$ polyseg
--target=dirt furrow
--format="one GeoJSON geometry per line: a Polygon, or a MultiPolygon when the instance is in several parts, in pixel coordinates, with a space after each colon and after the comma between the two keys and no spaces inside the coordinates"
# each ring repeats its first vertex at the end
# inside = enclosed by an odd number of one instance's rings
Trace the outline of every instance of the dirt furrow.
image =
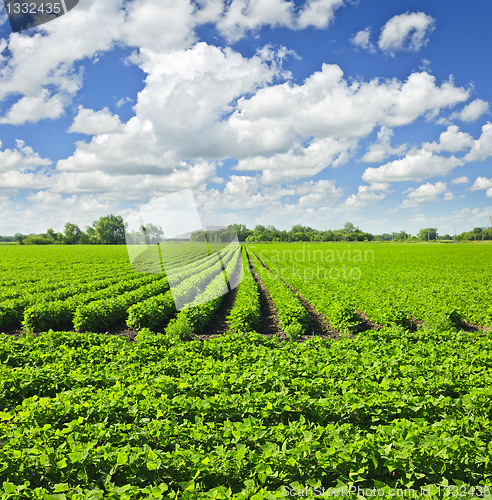
{"type": "MultiPolygon", "coordinates": [[[[284,280],[282,280],[285,285],[289,287],[290,290],[296,294],[307,311],[311,318],[313,327],[313,333],[317,336],[324,338],[336,339],[340,339],[341,337],[340,333],[330,325],[326,317],[322,314],[293,287],[289,283],[284,280]]],[[[255,254],[259,261],[265,268],[271,272],[271,269],[255,254]]],[[[310,336],[305,335],[300,339],[302,340],[312,337],[310,336]]]]}
{"type": "Polygon", "coordinates": [[[274,303],[266,287],[256,271],[254,267],[248,252],[246,250],[249,266],[260,293],[260,307],[261,313],[260,332],[266,335],[277,336],[282,339],[286,339],[287,337],[280,324],[277,311],[274,303]]]}
{"type": "Polygon", "coordinates": [[[234,305],[237,294],[237,288],[236,288],[224,295],[222,302],[216,313],[216,320],[211,322],[203,331],[194,335],[193,338],[196,338],[200,340],[208,340],[226,333],[230,328],[227,319],[234,305]]]}

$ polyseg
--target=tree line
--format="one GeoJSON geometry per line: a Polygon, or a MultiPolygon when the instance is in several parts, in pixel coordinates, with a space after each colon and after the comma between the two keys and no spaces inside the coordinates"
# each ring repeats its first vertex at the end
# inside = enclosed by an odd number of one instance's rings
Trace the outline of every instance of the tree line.
{"type": "Polygon", "coordinates": [[[113,245],[125,243],[125,229],[123,217],[109,214],[93,222],[91,226],[87,226],[84,232],[79,226],[71,222],[67,222],[64,228],[64,232],[55,232],[51,227],[44,234],[38,234],[24,235],[19,233],[14,236],[13,240],[20,244],[33,245],[37,245],[62,244],[66,245],[87,244],[106,244],[113,245]]]}
{"type": "MultiPolygon", "coordinates": [[[[253,229],[249,229],[243,224],[233,224],[222,229],[209,232],[198,231],[191,235],[191,241],[202,241],[207,233],[207,239],[215,241],[232,241],[236,234],[240,242],[293,242],[380,241],[408,242],[429,241],[469,241],[492,240],[492,228],[475,228],[471,231],[464,232],[458,235],[439,234],[436,228],[422,228],[417,235],[412,235],[404,231],[375,235],[365,232],[351,222],[347,222],[342,229],[329,230],[320,230],[301,225],[295,225],[289,230],[281,230],[272,225],[258,225],[253,229]]],[[[33,244],[37,245],[58,244],[72,245],[79,244],[125,244],[125,224],[122,217],[110,214],[95,221],[83,231],[79,226],[70,222],[65,223],[64,232],[56,232],[51,228],[43,234],[24,235],[19,233],[13,236],[0,236],[0,242],[11,242],[16,241],[20,244],[33,244]]],[[[129,241],[133,243],[146,243],[153,244],[163,240],[165,235],[161,228],[152,224],[148,224],[137,232],[128,233],[129,241]]]]}

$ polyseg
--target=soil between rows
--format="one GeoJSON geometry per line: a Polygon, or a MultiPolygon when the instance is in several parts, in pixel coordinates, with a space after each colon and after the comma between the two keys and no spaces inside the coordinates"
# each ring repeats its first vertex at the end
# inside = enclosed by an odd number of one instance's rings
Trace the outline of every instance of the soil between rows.
{"type": "MultiPolygon", "coordinates": [[[[294,288],[290,284],[283,280],[282,280],[286,286],[288,286],[291,291],[296,294],[299,299],[311,318],[314,336],[315,335],[324,339],[333,339],[337,340],[341,338],[340,333],[330,325],[326,317],[322,314],[310,303],[294,288]]],[[[271,273],[271,269],[255,254],[259,262],[271,273]]],[[[310,335],[305,335],[300,338],[303,340],[313,337],[310,335]]]]}
{"type": "Polygon", "coordinates": [[[261,332],[267,335],[273,335],[285,340],[287,337],[280,324],[277,310],[273,301],[266,287],[256,271],[250,257],[248,252],[246,252],[250,269],[254,279],[257,284],[260,295],[260,300],[261,320],[260,325],[261,332]]]}

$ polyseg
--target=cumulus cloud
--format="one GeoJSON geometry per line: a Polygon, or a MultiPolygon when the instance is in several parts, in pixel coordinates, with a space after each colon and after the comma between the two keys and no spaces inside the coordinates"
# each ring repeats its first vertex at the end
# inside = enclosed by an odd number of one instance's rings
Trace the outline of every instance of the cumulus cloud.
{"type": "Polygon", "coordinates": [[[486,192],[486,196],[490,198],[492,198],[492,178],[480,177],[478,177],[471,188],[472,191],[481,190],[485,190],[486,192]]]}
{"type": "Polygon", "coordinates": [[[121,22],[121,0],[107,0],[103,2],[90,0],[81,3],[63,18],[63,22],[47,23],[39,27],[39,31],[33,35],[21,33],[12,33],[8,42],[9,57],[0,68],[0,100],[8,97],[17,99],[3,118],[3,122],[17,125],[46,118],[51,119],[58,118],[82,85],[81,73],[75,67],[76,62],[102,51],[109,50],[113,45],[113,41],[117,39],[121,22]]]}
{"type": "Polygon", "coordinates": [[[362,177],[365,182],[398,182],[414,180],[419,180],[448,174],[456,167],[463,164],[462,160],[455,157],[456,156],[446,157],[435,155],[429,151],[423,149],[409,152],[405,157],[388,163],[377,168],[369,168],[365,170],[362,177]]]}
{"type": "Polygon", "coordinates": [[[236,170],[251,171],[263,171],[262,182],[267,185],[272,184],[277,184],[292,180],[313,176],[320,172],[329,166],[336,167],[342,165],[348,161],[350,149],[354,146],[354,142],[347,140],[339,140],[329,138],[314,141],[307,147],[297,147],[286,153],[282,153],[267,157],[257,157],[241,160],[235,168],[236,170]]]}
{"type": "MultiPolygon", "coordinates": [[[[116,173],[136,171],[140,173],[154,173],[182,167],[184,159],[193,158],[193,162],[202,158],[220,159],[234,153],[233,144],[241,148],[241,138],[227,128],[227,118],[234,110],[231,103],[244,94],[252,92],[275,78],[281,71],[277,65],[259,55],[247,59],[228,48],[222,49],[199,42],[191,49],[166,53],[159,53],[149,50],[141,52],[136,61],[147,74],[145,87],[139,94],[135,108],[136,116],[129,120],[118,133],[97,135],[88,144],[80,143],[72,156],[58,163],[58,170],[74,171],[105,170],[116,173]]],[[[245,150],[256,142],[256,148],[263,152],[269,152],[271,147],[267,134],[262,138],[264,147],[255,135],[244,146],[245,150]]],[[[272,142],[280,140],[271,133],[272,142]]],[[[272,57],[269,53],[263,57],[272,57]]]]}
{"type": "Polygon", "coordinates": [[[113,115],[107,107],[104,107],[101,111],[96,111],[79,106],[78,112],[68,132],[79,133],[90,135],[114,133],[119,132],[123,130],[123,125],[117,115],[113,115]]]}
{"type": "Polygon", "coordinates": [[[270,48],[261,49],[255,56],[247,58],[229,48],[221,49],[201,42],[189,49],[171,52],[157,52],[147,48],[131,58],[147,75],[144,88],[138,95],[134,116],[115,133],[95,135],[89,143],[79,143],[72,156],[59,162],[57,168],[62,171],[81,171],[101,170],[116,174],[134,172],[152,174],[163,173],[199,161],[219,161],[230,157],[238,160],[238,170],[263,172],[262,183],[273,184],[315,175],[328,166],[341,166],[348,160],[359,140],[367,136],[377,127],[381,127],[379,147],[374,147],[367,159],[403,152],[405,147],[391,148],[389,142],[390,128],[411,123],[421,116],[434,115],[467,99],[470,92],[447,81],[438,86],[434,77],[425,72],[411,74],[406,81],[393,80],[347,81],[338,65],[326,65],[299,84],[275,82],[289,77],[282,68],[281,61],[286,52],[282,47],[277,53],[270,48]]]}
{"type": "Polygon", "coordinates": [[[470,182],[468,178],[469,177],[463,176],[456,178],[452,180],[452,183],[455,184],[466,184],[470,182]]]}
{"type": "Polygon", "coordinates": [[[226,183],[222,192],[216,189],[211,189],[199,194],[198,200],[206,211],[221,210],[227,207],[227,210],[254,210],[261,208],[269,207],[274,203],[286,196],[291,196],[295,194],[295,190],[291,188],[273,187],[268,187],[262,186],[257,178],[250,176],[244,176],[232,175],[227,183],[226,183]]]}
{"type": "Polygon", "coordinates": [[[368,27],[356,33],[350,40],[354,45],[363,49],[369,52],[373,53],[377,52],[374,46],[370,40],[371,38],[371,29],[368,27]]]}
{"type": "Polygon", "coordinates": [[[189,165],[158,175],[131,173],[132,174],[109,174],[100,170],[95,170],[91,172],[59,172],[54,175],[50,184],[51,192],[62,194],[85,194],[96,193],[104,194],[107,198],[118,199],[122,202],[147,200],[151,197],[166,194],[186,188],[197,189],[205,189],[208,180],[216,175],[216,164],[204,162],[193,165],[189,165]]]}
{"type": "Polygon", "coordinates": [[[344,4],[344,0],[308,0],[298,16],[297,26],[302,29],[311,26],[317,28],[326,28],[331,23],[334,18],[334,11],[344,4]]]}
{"type": "Polygon", "coordinates": [[[374,183],[370,185],[359,186],[357,193],[349,196],[342,205],[343,208],[353,210],[359,210],[367,208],[384,199],[387,197],[390,185],[386,183],[374,183]]]}
{"type": "Polygon", "coordinates": [[[16,149],[2,149],[2,144],[0,140],[0,172],[7,172],[18,171],[16,172],[33,171],[39,167],[51,165],[51,160],[40,157],[38,153],[34,152],[32,148],[25,145],[25,142],[21,140],[16,140],[16,149]]]}
{"type": "Polygon", "coordinates": [[[377,163],[382,161],[391,155],[401,155],[407,148],[406,143],[394,149],[391,145],[391,138],[394,134],[392,130],[387,127],[381,127],[381,128],[377,135],[378,141],[370,145],[367,152],[365,154],[361,159],[361,161],[372,163],[377,163]]]}
{"type": "MultiPolygon", "coordinates": [[[[47,188],[51,182],[44,169],[52,164],[51,160],[41,157],[21,140],[17,140],[15,149],[6,148],[0,150],[0,192],[5,192],[13,194],[20,190],[37,190],[47,188]]],[[[0,141],[0,149],[2,145],[0,141]]]]}
{"type": "Polygon", "coordinates": [[[150,48],[157,50],[175,50],[187,48],[195,41],[193,12],[194,8],[189,0],[160,0],[156,2],[152,0],[135,0],[129,2],[124,12],[125,16],[122,22],[119,36],[120,40],[131,46],[150,48]]]}
{"type": "Polygon", "coordinates": [[[332,180],[321,180],[319,181],[311,181],[303,183],[296,188],[296,194],[300,196],[298,204],[299,206],[304,208],[311,207],[333,206],[343,195],[343,189],[336,186],[336,182],[332,180]]]}
{"type": "Polygon", "coordinates": [[[451,116],[451,119],[459,119],[465,122],[474,122],[481,116],[489,111],[489,103],[481,99],[477,99],[466,105],[460,112],[453,113],[451,116]]]}
{"type": "Polygon", "coordinates": [[[249,99],[240,99],[236,111],[229,121],[230,126],[237,129],[242,137],[249,136],[260,137],[274,130],[276,136],[284,137],[288,145],[296,136],[309,137],[345,137],[360,138],[369,135],[376,126],[394,127],[409,124],[421,116],[436,115],[443,108],[454,106],[468,98],[468,90],[454,86],[453,82],[445,82],[440,86],[436,85],[435,78],[424,72],[411,74],[405,82],[394,80],[383,81],[375,79],[368,82],[356,81],[349,85],[343,77],[343,73],[339,66],[324,64],[321,71],[314,73],[301,85],[284,84],[272,86],[261,89],[249,99]]]}
{"type": "Polygon", "coordinates": [[[417,208],[424,204],[436,201],[440,195],[447,192],[447,187],[445,182],[438,182],[434,184],[428,183],[420,186],[410,192],[405,200],[400,204],[400,208],[404,209],[417,208]]]}
{"type": "Polygon", "coordinates": [[[51,95],[49,91],[45,89],[41,89],[39,95],[20,98],[17,102],[15,102],[5,116],[0,118],[0,123],[4,124],[19,125],[27,123],[35,123],[44,119],[56,119],[60,117],[64,114],[64,109],[67,99],[65,95],[61,94],[51,95]]]}
{"type": "Polygon", "coordinates": [[[469,153],[464,157],[465,161],[469,162],[474,161],[482,161],[491,156],[492,156],[492,124],[489,122],[483,126],[481,135],[479,139],[474,141],[473,145],[469,153]]]}
{"type": "Polygon", "coordinates": [[[379,49],[392,53],[403,50],[417,51],[427,44],[429,35],[434,29],[435,22],[432,17],[422,12],[409,12],[395,16],[386,23],[382,29],[378,43],[379,49]]]}
{"type": "Polygon", "coordinates": [[[430,143],[427,142],[423,144],[423,148],[429,151],[436,152],[446,151],[448,152],[455,153],[472,147],[474,143],[473,137],[467,133],[459,132],[458,126],[454,125],[450,125],[445,132],[441,133],[439,143],[434,142],[430,143]]]}
{"type": "Polygon", "coordinates": [[[53,193],[48,190],[41,190],[34,193],[28,194],[25,201],[18,201],[8,200],[2,203],[0,199],[0,208],[3,216],[0,222],[0,234],[14,234],[18,232],[27,233],[44,233],[48,227],[52,227],[57,231],[62,231],[67,220],[67,214],[69,214],[69,220],[83,228],[99,218],[102,214],[113,213],[118,213],[118,208],[114,203],[110,203],[96,195],[61,195],[53,193]]]}
{"type": "Polygon", "coordinates": [[[285,0],[233,0],[223,15],[216,24],[220,32],[230,41],[236,41],[243,37],[246,32],[255,30],[267,25],[273,27],[282,26],[293,27],[293,3],[285,0]]]}

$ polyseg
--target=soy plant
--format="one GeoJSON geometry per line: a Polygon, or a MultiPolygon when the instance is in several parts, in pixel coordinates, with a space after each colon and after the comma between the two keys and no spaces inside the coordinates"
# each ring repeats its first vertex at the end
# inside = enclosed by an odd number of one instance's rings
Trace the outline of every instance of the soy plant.
{"type": "Polygon", "coordinates": [[[258,331],[260,327],[261,310],[260,305],[260,294],[256,283],[251,272],[245,249],[242,250],[243,279],[238,289],[234,305],[227,319],[232,330],[238,332],[258,331]]]}

